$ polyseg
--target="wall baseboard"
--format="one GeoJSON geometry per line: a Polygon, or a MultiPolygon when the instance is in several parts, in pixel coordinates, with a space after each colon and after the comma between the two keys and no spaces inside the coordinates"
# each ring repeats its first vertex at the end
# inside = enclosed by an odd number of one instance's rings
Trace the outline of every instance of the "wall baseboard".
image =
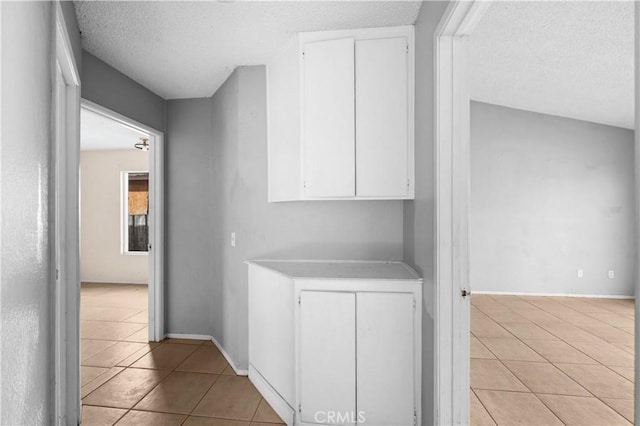
{"type": "Polygon", "coordinates": [[[554,293],[539,293],[517,292],[508,292],[486,291],[473,291],[472,289],[472,294],[489,295],[502,295],[525,296],[532,296],[555,297],[589,298],[623,299],[635,299],[635,296],[623,295],[613,295],[591,294],[576,294],[554,293]]]}
{"type": "Polygon", "coordinates": [[[165,338],[180,339],[200,340],[211,341],[215,345],[225,358],[237,375],[242,376],[248,376],[249,371],[245,369],[239,369],[231,357],[214,337],[210,335],[196,334],[174,333],[166,333],[165,338]]]}
{"type": "Polygon", "coordinates": [[[237,375],[242,376],[248,376],[249,372],[248,369],[239,369],[236,365],[231,357],[224,349],[220,343],[213,336],[209,336],[211,340],[214,344],[220,351],[237,375]]]}
{"type": "Polygon", "coordinates": [[[125,282],[107,281],[103,282],[99,281],[87,281],[81,280],[81,284],[93,284],[102,285],[106,284],[123,285],[148,285],[148,282],[125,282]]]}
{"type": "Polygon", "coordinates": [[[168,338],[176,339],[180,339],[201,340],[208,341],[212,340],[210,335],[192,334],[172,333],[167,333],[166,336],[168,338]]]}

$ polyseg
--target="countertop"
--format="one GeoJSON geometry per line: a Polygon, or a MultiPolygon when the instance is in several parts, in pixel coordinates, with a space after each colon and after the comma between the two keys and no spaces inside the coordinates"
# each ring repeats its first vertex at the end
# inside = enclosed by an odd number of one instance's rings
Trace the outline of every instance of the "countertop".
{"type": "Polygon", "coordinates": [[[247,264],[260,266],[293,278],[322,279],[360,279],[383,280],[405,280],[422,281],[415,271],[403,262],[395,261],[350,261],[334,260],[330,261],[288,260],[247,260],[247,264]]]}

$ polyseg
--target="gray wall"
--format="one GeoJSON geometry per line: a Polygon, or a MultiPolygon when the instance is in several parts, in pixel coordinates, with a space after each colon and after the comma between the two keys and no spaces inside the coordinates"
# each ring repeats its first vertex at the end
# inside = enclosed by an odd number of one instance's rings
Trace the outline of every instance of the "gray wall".
{"type": "Polygon", "coordinates": [[[165,100],[88,52],[82,50],[82,64],[83,62],[81,97],[86,99],[140,122],[160,131],[165,131],[165,100]]]}
{"type": "Polygon", "coordinates": [[[267,203],[266,76],[265,67],[239,67],[222,89],[213,96],[213,119],[216,168],[219,172],[221,205],[214,219],[221,227],[220,250],[223,266],[217,270],[216,284],[223,286],[222,300],[215,300],[214,309],[223,313],[222,321],[214,323],[214,335],[242,368],[247,368],[248,307],[246,259],[257,258],[382,259],[401,260],[403,255],[402,240],[402,202],[311,202],[267,203]],[[235,248],[230,246],[229,237],[231,232],[236,232],[237,244],[235,248]],[[238,110],[226,112],[227,105],[235,106],[238,110]]]}
{"type": "Polygon", "coordinates": [[[634,151],[634,131],[576,120],[518,110],[472,101],[471,110],[471,286],[476,291],[491,291],[515,293],[540,293],[618,295],[634,295],[635,240],[634,151]],[[608,279],[607,271],[615,270],[615,279],[608,279]],[[584,278],[577,278],[577,269],[584,269],[584,278]]]}
{"type": "MultiPolygon", "coordinates": [[[[2,215],[1,220],[1,237],[0,306],[2,330],[0,341],[1,364],[0,369],[0,424],[53,424],[53,366],[52,275],[50,254],[49,197],[50,152],[51,136],[52,25],[54,9],[51,2],[0,2],[1,17],[2,107],[2,123],[0,169],[2,215]]],[[[72,47],[79,47],[79,36],[74,16],[64,7],[72,47]]],[[[77,59],[81,52],[73,51],[77,59]]]]}
{"type": "Polygon", "coordinates": [[[434,326],[435,304],[434,281],[435,276],[434,259],[435,254],[434,235],[435,194],[434,189],[434,110],[433,35],[437,25],[447,6],[446,2],[429,1],[423,3],[415,26],[416,49],[415,138],[415,153],[416,187],[415,200],[404,202],[404,260],[410,264],[424,277],[423,304],[422,414],[422,424],[433,424],[434,414],[434,326]]]}
{"type": "Polygon", "coordinates": [[[213,302],[209,295],[214,282],[214,264],[218,261],[219,253],[215,248],[216,240],[215,230],[220,226],[215,217],[220,195],[214,188],[212,127],[211,120],[211,98],[172,100],[167,102],[167,111],[166,180],[166,270],[166,332],[211,335],[210,307],[213,302]]]}

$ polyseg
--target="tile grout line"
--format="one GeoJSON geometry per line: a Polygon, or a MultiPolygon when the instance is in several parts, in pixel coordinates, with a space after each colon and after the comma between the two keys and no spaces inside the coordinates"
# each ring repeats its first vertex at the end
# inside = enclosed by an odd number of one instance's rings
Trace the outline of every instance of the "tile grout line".
{"type": "MultiPolygon", "coordinates": [[[[155,371],[171,371],[154,386],[150,389],[139,399],[133,403],[132,407],[128,408],[128,410],[123,417],[127,415],[129,412],[133,411],[136,405],[140,403],[148,394],[156,388],[169,377],[174,370],[166,370],[152,369],[148,369],[155,371]]],[[[136,369],[130,366],[124,368],[119,374],[129,369],[136,369]]],[[[98,389],[105,385],[105,384],[109,382],[105,382],[105,383],[98,388],[98,389]]],[[[161,347],[162,343],[159,345],[156,347],[161,347]]],[[[144,410],[134,410],[136,411],[142,411],[144,410]]]]}
{"type": "MultiPolygon", "coordinates": [[[[601,402],[621,416],[626,418],[623,414],[619,412],[614,408],[610,406],[600,397],[596,395],[584,386],[580,384],[577,380],[570,376],[552,362],[548,361],[552,365],[563,374],[591,395],[591,397],[587,396],[585,397],[589,398],[593,397],[601,402]]],[[[587,354],[583,352],[579,349],[575,347],[569,342],[561,340],[563,342],[592,359],[599,364],[566,363],[563,364],[578,365],[587,365],[585,366],[599,365],[604,367],[612,371],[618,375],[622,377],[622,376],[599,361],[592,358],[587,354]]],[[[576,395],[564,395],[566,396],[570,396],[581,397],[576,395]]],[[[539,353],[534,350],[536,349],[530,347],[534,352],[539,353]]],[[[542,357],[546,359],[542,354],[538,354],[542,357]]],[[[528,346],[526,342],[521,342],[523,343],[528,346]]]]}
{"type": "MultiPolygon", "coordinates": [[[[594,398],[598,400],[612,410],[617,414],[626,419],[624,415],[614,408],[609,405],[601,398],[597,396],[580,384],[574,378],[570,376],[545,357],[517,336],[514,337],[524,344],[541,357],[549,364],[551,365],[575,383],[582,388],[594,398]]],[[[594,359],[590,356],[559,336],[550,331],[543,328],[546,331],[550,333],[556,337],[562,342],[570,346],[579,352],[582,353],[589,358],[594,360],[597,364],[607,368],[613,372],[617,375],[623,377],[625,380],[629,381],[628,379],[610,368],[609,366],[602,363],[598,360],[594,359]]],[[[491,353],[495,356],[498,361],[521,382],[521,381],[509,367],[492,351],[478,339],[483,346],[491,353]]],[[[557,417],[557,414],[549,407],[539,398],[538,398],[536,393],[532,392],[526,384],[522,383],[531,393],[557,417]]],[[[599,337],[592,334],[587,330],[585,330],[580,327],[570,323],[568,323],[591,335],[594,337],[604,341],[604,340],[599,337]]],[[[561,323],[567,323],[569,322],[557,316],[561,323]]],[[[497,323],[488,313],[483,313],[486,315],[492,320],[497,323]]],[[[507,306],[507,309],[512,312],[518,314],[514,310],[507,306]]],[[[537,307],[539,309],[547,313],[552,314],[552,313],[541,308],[537,307]]],[[[597,318],[591,317],[590,315],[586,315],[595,320],[603,322],[597,318]]],[[[540,328],[540,325],[534,322],[532,323],[540,328]]],[[[576,365],[595,365],[593,364],[580,364],[580,363],[576,365]]],[[[572,307],[566,307],[569,309],[575,311],[572,307]]],[[[578,312],[580,314],[585,315],[585,313],[578,312]]],[[[541,393],[542,396],[546,394],[541,393]]],[[[573,362],[568,364],[574,364],[573,362]]],[[[566,396],[572,396],[571,394],[566,396]]],[[[586,396],[588,398],[592,398],[587,396],[586,396]]]]}
{"type": "MultiPolygon", "coordinates": [[[[574,343],[581,343],[579,342],[571,342],[564,339],[552,331],[546,329],[544,330],[548,332],[558,338],[558,339],[597,363],[602,366],[605,367],[619,376],[623,378],[628,381],[630,381],[625,377],[620,374],[614,370],[610,368],[610,366],[605,364],[602,362],[594,358],[590,355],[574,345],[574,343]]],[[[570,324],[576,327],[595,338],[607,343],[612,344],[605,341],[599,337],[594,335],[587,330],[585,330],[578,326],[570,324]]],[[[592,365],[594,364],[589,364],[575,363],[581,365],[592,365]]],[[[530,347],[527,343],[523,341],[524,344],[530,347]]],[[[567,322],[563,320],[564,324],[567,322]]],[[[627,366],[622,368],[628,368],[627,366]]],[[[529,340],[534,340],[533,338],[529,340]]],[[[531,349],[535,351],[532,347],[531,349]]],[[[573,364],[572,362],[568,364],[573,364]]]]}
{"type": "MultiPolygon", "coordinates": [[[[613,370],[607,365],[606,365],[598,360],[595,359],[591,356],[580,349],[574,346],[571,342],[567,341],[557,334],[554,334],[554,332],[546,329],[543,327],[540,328],[542,328],[547,332],[551,334],[566,344],[567,344],[576,350],[589,358],[593,360],[597,363],[607,368],[623,378],[627,379],[614,370],[613,370]]],[[[599,337],[594,335],[587,330],[585,330],[580,327],[573,324],[569,323],[565,320],[558,318],[561,322],[562,323],[567,323],[571,325],[580,329],[581,330],[597,339],[601,340],[607,343],[612,344],[610,343],[605,341],[599,337]]],[[[526,345],[531,348],[534,352],[539,353],[533,348],[532,348],[523,341],[518,337],[514,336],[517,339],[521,341],[526,345]]],[[[540,327],[540,325],[540,324],[534,322],[532,323],[540,327]]],[[[587,315],[586,314],[575,311],[578,313],[583,315],[587,315]]],[[[569,308],[567,309],[574,310],[574,309],[570,307],[566,307],[569,308]]],[[[540,356],[541,356],[546,359],[545,357],[540,354],[540,356]]],[[[496,322],[497,323],[498,322],[494,320],[494,322],[496,322]]],[[[537,340],[535,339],[530,339],[533,340],[537,340]]],[[[562,302],[558,302],[556,303],[560,303],[562,302]]],[[[518,313],[516,312],[514,311],[514,313],[518,313]]],[[[597,321],[597,318],[593,318],[596,319],[597,321]]],[[[549,311],[544,311],[547,312],[549,311]]]]}
{"type": "Polygon", "coordinates": [[[189,418],[200,404],[205,397],[213,387],[218,381],[222,375],[222,373],[221,372],[203,394],[202,397],[201,397],[190,411],[183,423],[189,418]]]}
{"type": "MultiPolygon", "coordinates": [[[[197,351],[197,349],[204,346],[205,340],[204,340],[199,344],[190,344],[174,343],[164,342],[157,346],[166,345],[179,344],[187,346],[194,346],[196,349],[190,353],[171,370],[164,370],[135,367],[126,367],[126,368],[151,370],[160,371],[170,371],[168,375],[159,382],[139,399],[128,411],[136,411],[155,412],[167,414],[173,414],[186,415],[183,413],[174,413],[158,411],[137,409],[136,406],[147,396],[170,376],[175,372],[179,373],[183,371],[176,370],[192,355],[197,351]]],[[[219,379],[222,373],[220,373],[204,393],[202,397],[198,401],[194,407],[181,423],[181,425],[185,422],[213,386],[219,379]]],[[[198,374],[207,374],[216,375],[210,373],[195,373],[198,374]]],[[[184,372],[188,374],[192,372],[184,372]]]]}
{"type": "MultiPolygon", "coordinates": [[[[485,410],[489,416],[493,421],[495,425],[499,426],[499,425],[497,421],[489,411],[485,404],[484,403],[477,394],[473,388],[470,389],[470,390],[475,396],[481,405],[485,410]]],[[[470,423],[471,422],[471,418],[469,418],[470,423]]]]}
{"type": "MultiPolygon", "coordinates": [[[[553,410],[544,403],[541,399],[537,397],[525,383],[523,383],[521,379],[507,367],[504,363],[491,349],[487,347],[487,351],[488,350],[496,357],[496,359],[509,373],[513,375],[516,380],[524,386],[524,388],[528,390],[528,392],[518,392],[521,393],[528,393],[532,395],[544,406],[550,411],[552,415],[556,417],[561,423],[566,425],[553,410]]],[[[476,395],[484,407],[481,397],[476,394],[476,395]]],[[[487,411],[493,419],[490,412],[487,408],[487,411]]],[[[496,421],[497,426],[501,425],[496,421]]],[[[475,390],[473,387],[472,389],[475,394],[475,390]]],[[[517,341],[519,339],[516,337],[517,341]]],[[[542,357],[543,359],[547,358],[542,357]]]]}
{"type": "MultiPolygon", "coordinates": [[[[529,392],[527,392],[531,394],[543,405],[563,424],[567,424],[561,420],[557,413],[553,410],[532,391],[503,361],[503,360],[499,358],[497,354],[485,345],[486,348],[495,356],[497,361],[513,375],[529,392]]],[[[546,358],[541,354],[540,354],[524,342],[518,337],[514,335],[515,339],[522,343],[531,350],[542,358],[548,363],[575,382],[579,386],[583,388],[583,386],[576,382],[570,377],[563,372],[546,358]]],[[[478,399],[482,402],[479,396],[478,395],[478,399]]],[[[585,391],[590,392],[586,388],[585,391]]],[[[478,339],[481,343],[480,339],[478,339]]],[[[510,308],[507,309],[511,310],[510,308]]]]}
{"type": "Polygon", "coordinates": [[[263,398],[261,394],[260,396],[260,400],[259,400],[257,405],[252,416],[251,415],[251,420],[248,422],[252,423],[254,422],[255,418],[256,415],[261,403],[262,403],[263,398]]]}
{"type": "MultiPolygon", "coordinates": [[[[635,386],[635,382],[630,380],[611,368],[612,367],[629,368],[633,368],[635,367],[617,366],[610,366],[606,364],[605,364],[598,360],[593,358],[576,347],[570,342],[565,342],[573,348],[580,352],[584,353],[584,354],[598,363],[598,365],[602,366],[606,368],[614,373],[618,376],[630,382],[635,386]]],[[[592,364],[579,364],[582,365],[594,365],[592,364]]],[[[635,360],[635,355],[634,358],[635,360]]]]}
{"type": "MultiPolygon", "coordinates": [[[[559,415],[553,410],[533,392],[531,390],[516,374],[511,371],[505,363],[499,358],[497,358],[498,360],[503,366],[505,368],[527,389],[529,390],[529,393],[533,395],[535,399],[536,399],[552,413],[562,424],[566,425],[566,423],[560,419],[559,415]]],[[[547,358],[541,357],[545,360],[547,358]]],[[[534,351],[534,353],[538,353],[536,352],[534,351]]]]}

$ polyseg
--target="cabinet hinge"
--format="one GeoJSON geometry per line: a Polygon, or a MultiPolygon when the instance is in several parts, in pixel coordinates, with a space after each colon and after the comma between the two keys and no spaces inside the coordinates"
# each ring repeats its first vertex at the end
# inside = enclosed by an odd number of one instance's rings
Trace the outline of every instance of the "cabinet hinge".
{"type": "Polygon", "coordinates": [[[407,187],[410,187],[410,180],[408,177],[407,182],[407,187]]]}
{"type": "Polygon", "coordinates": [[[417,425],[417,412],[418,411],[414,410],[414,420],[413,422],[414,426],[417,425]]]}
{"type": "Polygon", "coordinates": [[[416,301],[414,298],[413,303],[413,309],[415,312],[416,308],[416,301]]]}
{"type": "Polygon", "coordinates": [[[301,404],[299,404],[298,407],[298,412],[301,413],[301,404]]]}
{"type": "Polygon", "coordinates": [[[406,49],[406,53],[409,53],[409,46],[407,42],[406,49]]]}
{"type": "Polygon", "coordinates": [[[298,296],[298,304],[301,305],[301,296],[298,296]]]}
{"type": "Polygon", "coordinates": [[[59,269],[56,269],[55,272],[55,279],[58,280],[59,278],[59,269]]]}

